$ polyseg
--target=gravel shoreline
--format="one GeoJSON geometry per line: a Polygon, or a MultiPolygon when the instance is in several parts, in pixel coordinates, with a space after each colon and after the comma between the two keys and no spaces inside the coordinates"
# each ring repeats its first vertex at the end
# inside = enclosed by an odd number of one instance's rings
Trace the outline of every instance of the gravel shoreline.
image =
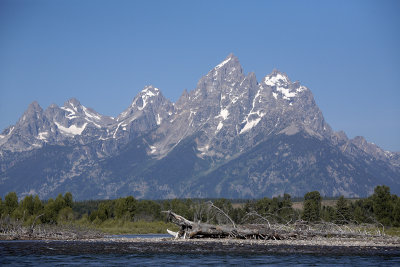
{"type": "Polygon", "coordinates": [[[132,239],[126,238],[107,238],[101,240],[104,242],[123,243],[128,245],[132,249],[144,250],[148,252],[156,251],[160,252],[193,253],[275,253],[296,253],[319,254],[360,254],[367,255],[371,254],[400,255],[400,238],[380,237],[379,238],[367,239],[326,238],[316,238],[308,240],[250,240],[228,239],[180,239],[176,240],[168,238],[153,239],[139,238],[132,239]],[[137,244],[137,246],[132,246],[132,244],[137,244]]]}
{"type": "Polygon", "coordinates": [[[226,239],[185,239],[175,240],[171,238],[118,238],[109,237],[105,238],[84,240],[68,240],[14,241],[0,242],[0,247],[5,246],[10,249],[14,248],[25,253],[54,254],[69,254],[73,255],[84,254],[137,254],[141,253],[154,254],[161,253],[184,254],[274,254],[278,253],[291,254],[345,255],[353,255],[374,256],[379,255],[400,257],[400,239],[391,237],[381,237],[370,239],[319,238],[307,240],[248,240],[226,239]],[[34,246],[31,242],[35,242],[34,246]]]}

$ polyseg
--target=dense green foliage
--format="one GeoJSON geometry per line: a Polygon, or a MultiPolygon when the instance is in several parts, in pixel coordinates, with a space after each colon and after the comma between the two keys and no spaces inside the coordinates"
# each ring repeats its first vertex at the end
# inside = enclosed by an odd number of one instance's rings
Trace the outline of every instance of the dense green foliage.
{"type": "Polygon", "coordinates": [[[396,195],[391,195],[389,187],[385,186],[377,186],[373,195],[365,199],[353,200],[346,199],[342,196],[336,200],[334,205],[323,205],[323,199],[318,191],[313,191],[304,195],[303,209],[294,209],[292,200],[290,195],[286,194],[282,197],[264,198],[258,200],[236,201],[225,199],[212,199],[213,209],[211,203],[200,199],[178,199],[154,201],[150,200],[138,200],[131,196],[112,200],[106,200],[74,202],[72,194],[68,192],[64,195],[59,194],[56,198],[45,201],[41,201],[38,196],[27,196],[19,201],[15,192],[8,193],[4,199],[0,198],[0,212],[1,218],[10,217],[21,221],[26,225],[45,223],[52,224],[62,224],[71,223],[93,227],[112,233],[130,233],[163,232],[167,226],[173,229],[174,225],[164,223],[165,216],[161,211],[170,210],[185,217],[190,220],[212,223],[232,223],[231,218],[235,224],[252,223],[289,223],[300,219],[310,222],[326,221],[341,224],[379,223],[386,226],[400,226],[400,198],[396,195]]]}
{"type": "Polygon", "coordinates": [[[304,208],[302,216],[302,219],[306,221],[315,222],[320,220],[321,218],[321,214],[320,216],[321,210],[321,205],[322,197],[321,197],[319,192],[318,191],[314,191],[312,192],[306,193],[304,197],[304,208]]]}

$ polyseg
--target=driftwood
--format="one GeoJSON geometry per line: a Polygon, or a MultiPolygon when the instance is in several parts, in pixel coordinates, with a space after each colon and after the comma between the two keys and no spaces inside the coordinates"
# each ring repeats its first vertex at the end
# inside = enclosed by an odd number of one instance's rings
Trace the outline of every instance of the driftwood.
{"type": "Polygon", "coordinates": [[[69,224],[61,225],[41,224],[37,224],[38,219],[44,214],[40,214],[34,219],[33,223],[29,226],[24,226],[23,221],[14,219],[7,216],[3,218],[0,218],[0,240],[22,240],[37,239],[35,240],[43,239],[64,240],[68,240],[91,239],[100,238],[104,236],[101,232],[91,229],[83,228],[75,225],[69,224]]]}
{"type": "MultiPolygon", "coordinates": [[[[168,233],[175,237],[176,239],[181,238],[187,239],[198,238],[226,238],[249,239],[275,240],[296,239],[309,239],[315,237],[330,237],[353,238],[364,238],[382,236],[383,234],[380,230],[375,227],[363,227],[359,225],[349,226],[342,226],[331,223],[323,222],[312,224],[300,220],[290,224],[272,224],[265,218],[266,223],[262,224],[252,224],[236,225],[228,215],[219,210],[225,216],[227,216],[232,225],[217,225],[199,222],[193,222],[171,211],[162,211],[167,214],[167,219],[181,228],[178,232],[174,232],[167,229],[168,233]]],[[[256,214],[257,216],[261,217],[260,215],[256,214]]]]}
{"type": "Polygon", "coordinates": [[[183,217],[171,211],[163,211],[166,213],[169,220],[180,227],[180,230],[176,233],[168,230],[169,233],[175,236],[175,238],[225,238],[227,237],[243,239],[287,239],[296,237],[296,233],[289,233],[284,230],[273,229],[269,228],[264,225],[237,225],[233,224],[233,226],[229,225],[216,225],[205,223],[190,221],[183,217]]]}

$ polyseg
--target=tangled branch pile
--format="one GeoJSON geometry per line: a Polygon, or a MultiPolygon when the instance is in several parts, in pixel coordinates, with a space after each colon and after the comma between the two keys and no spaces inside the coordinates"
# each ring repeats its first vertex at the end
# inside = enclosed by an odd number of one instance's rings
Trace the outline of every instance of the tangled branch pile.
{"type": "MultiPolygon", "coordinates": [[[[245,219],[258,223],[250,223],[237,225],[224,211],[213,205],[213,202],[208,202],[210,208],[209,212],[214,212],[214,216],[225,217],[227,224],[214,224],[191,221],[171,211],[162,211],[167,214],[167,219],[171,222],[179,226],[180,230],[177,232],[167,231],[176,238],[225,238],[275,240],[296,239],[309,239],[315,237],[332,237],[355,238],[367,238],[380,236],[384,235],[383,229],[373,225],[362,225],[351,224],[341,225],[330,222],[307,222],[299,219],[293,222],[279,223],[275,222],[283,219],[277,220],[272,223],[269,219],[260,215],[254,211],[246,214],[245,219]]],[[[221,217],[218,221],[222,221],[221,217]]]]}
{"type": "Polygon", "coordinates": [[[14,218],[6,217],[0,219],[0,240],[17,240],[40,239],[63,240],[93,239],[103,237],[103,234],[97,231],[90,229],[86,229],[80,228],[74,225],[68,224],[62,225],[40,224],[36,225],[35,222],[29,226],[24,226],[22,221],[12,219],[14,218]]]}

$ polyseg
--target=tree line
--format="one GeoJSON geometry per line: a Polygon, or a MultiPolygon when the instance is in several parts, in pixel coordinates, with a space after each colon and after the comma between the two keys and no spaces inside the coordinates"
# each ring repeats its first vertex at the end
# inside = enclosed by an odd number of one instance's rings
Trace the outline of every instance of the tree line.
{"type": "Polygon", "coordinates": [[[226,223],[225,218],[219,213],[226,213],[236,224],[257,223],[288,223],[300,220],[308,222],[316,222],[323,221],[338,224],[346,224],[379,223],[386,226],[400,227],[400,197],[390,193],[390,188],[384,185],[375,187],[373,195],[367,198],[355,200],[346,199],[342,196],[337,199],[334,206],[323,205],[323,198],[317,190],[304,194],[303,209],[293,209],[293,201],[289,194],[277,197],[254,200],[245,200],[239,204],[224,198],[212,200],[212,204],[216,209],[210,209],[210,202],[200,199],[177,199],[156,201],[152,200],[138,200],[131,196],[110,200],[73,201],[72,193],[59,194],[56,198],[45,201],[40,200],[38,196],[29,195],[19,201],[16,192],[8,193],[3,200],[0,196],[0,215],[2,219],[9,218],[21,221],[26,225],[39,224],[60,224],[82,220],[95,225],[114,220],[125,221],[143,221],[152,222],[166,220],[161,211],[170,210],[191,220],[214,223],[226,223]]]}

